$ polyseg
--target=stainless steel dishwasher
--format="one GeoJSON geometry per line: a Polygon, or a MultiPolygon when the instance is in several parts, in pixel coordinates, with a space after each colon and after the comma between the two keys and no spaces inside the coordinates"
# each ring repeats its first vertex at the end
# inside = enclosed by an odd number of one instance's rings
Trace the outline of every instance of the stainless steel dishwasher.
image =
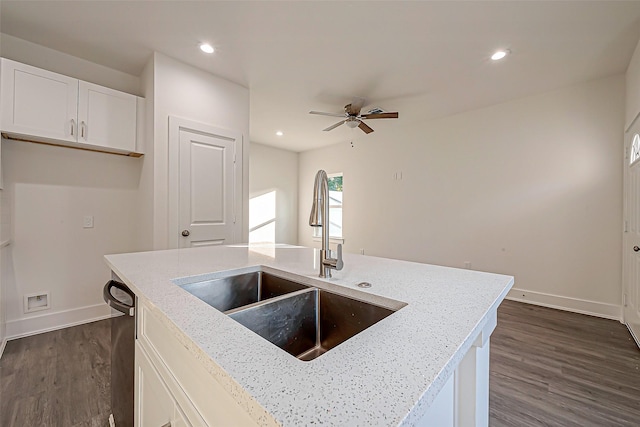
{"type": "Polygon", "coordinates": [[[118,427],[132,427],[134,423],[134,355],[136,332],[135,308],[136,298],[134,293],[113,274],[113,279],[106,283],[103,289],[103,297],[106,303],[112,308],[111,327],[111,408],[110,425],[118,427]]]}

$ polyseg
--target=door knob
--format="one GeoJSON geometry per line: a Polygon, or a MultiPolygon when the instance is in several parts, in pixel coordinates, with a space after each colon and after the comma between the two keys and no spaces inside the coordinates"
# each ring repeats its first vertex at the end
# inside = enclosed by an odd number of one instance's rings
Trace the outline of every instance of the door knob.
{"type": "Polygon", "coordinates": [[[634,245],[633,250],[636,252],[640,251],[640,247],[636,246],[635,247],[634,245]]]}
{"type": "MultiPolygon", "coordinates": [[[[188,237],[190,235],[190,231],[185,229],[186,230],[183,230],[181,234],[182,234],[183,237],[188,237]]],[[[639,249],[640,251],[640,248],[639,249]]]]}

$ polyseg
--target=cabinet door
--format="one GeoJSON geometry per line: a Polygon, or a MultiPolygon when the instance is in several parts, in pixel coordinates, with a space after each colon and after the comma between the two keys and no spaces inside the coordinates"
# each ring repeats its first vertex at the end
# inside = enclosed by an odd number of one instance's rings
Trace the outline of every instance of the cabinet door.
{"type": "Polygon", "coordinates": [[[178,405],[176,403],[175,408],[174,421],[171,425],[171,427],[192,427],[192,424],[189,423],[186,416],[184,414],[178,405]]]}
{"type": "Polygon", "coordinates": [[[129,152],[136,152],[136,112],[137,100],[134,95],[129,94],[86,82],[80,81],[79,88],[78,111],[78,119],[79,125],[78,142],[129,152]]]}
{"type": "Polygon", "coordinates": [[[158,373],[149,360],[147,356],[138,343],[136,343],[135,356],[135,364],[136,368],[135,377],[135,421],[134,425],[138,427],[160,427],[166,425],[174,420],[175,410],[175,402],[163,382],[158,373]]]}
{"type": "Polygon", "coordinates": [[[2,79],[1,123],[2,131],[11,132],[18,134],[75,142],[77,133],[77,108],[78,80],[69,77],[5,59],[3,57],[1,75],[2,79]]]}

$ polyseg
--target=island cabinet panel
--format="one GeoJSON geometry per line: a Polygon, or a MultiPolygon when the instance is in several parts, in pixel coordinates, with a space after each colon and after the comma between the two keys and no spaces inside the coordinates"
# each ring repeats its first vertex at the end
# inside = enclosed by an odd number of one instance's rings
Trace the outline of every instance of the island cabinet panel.
{"type": "Polygon", "coordinates": [[[497,312],[495,308],[488,316],[484,326],[454,372],[449,378],[433,402],[416,425],[420,427],[436,426],[441,427],[489,427],[489,360],[490,336],[497,325],[497,312]]]}
{"type": "MultiPolygon", "coordinates": [[[[159,373],[177,406],[192,426],[256,426],[257,424],[213,375],[207,370],[203,364],[186,345],[179,340],[176,335],[177,331],[172,331],[163,323],[159,314],[155,313],[151,307],[143,303],[138,307],[138,346],[144,350],[152,364],[159,373]]],[[[137,411],[142,412],[146,409],[136,405],[137,411]]]]}
{"type": "Polygon", "coordinates": [[[90,150],[137,156],[142,155],[142,150],[138,149],[138,128],[142,128],[141,99],[136,96],[3,58],[1,58],[1,67],[0,80],[2,99],[0,103],[0,129],[4,135],[10,138],[90,150]]]}
{"type": "Polygon", "coordinates": [[[417,424],[418,427],[429,427],[433,426],[444,427],[456,427],[461,424],[456,424],[455,395],[455,377],[452,375],[436,397],[431,405],[425,414],[417,424]]]}
{"type": "MultiPolygon", "coordinates": [[[[135,350],[135,386],[136,390],[135,397],[136,406],[135,415],[135,426],[139,427],[148,426],[163,426],[167,425],[176,426],[178,423],[176,416],[179,410],[176,403],[165,384],[151,362],[143,349],[137,344],[135,350]]],[[[183,425],[189,425],[182,416],[180,421],[183,425]]]]}

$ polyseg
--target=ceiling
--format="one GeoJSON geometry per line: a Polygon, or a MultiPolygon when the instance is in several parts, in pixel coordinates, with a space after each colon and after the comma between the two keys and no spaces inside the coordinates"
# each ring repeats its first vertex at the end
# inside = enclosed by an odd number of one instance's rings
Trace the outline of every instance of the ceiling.
{"type": "Polygon", "coordinates": [[[368,137],[359,130],[342,126],[328,133],[321,130],[336,122],[337,118],[308,115],[309,110],[337,112],[354,97],[366,98],[368,106],[401,112],[398,120],[375,120],[367,123],[378,131],[445,116],[581,82],[625,72],[640,35],[640,2],[583,1],[382,1],[294,1],[217,2],[211,1],[0,1],[0,28],[1,32],[138,76],[154,50],[250,88],[251,108],[251,141],[301,152],[339,142],[368,137]],[[498,48],[508,48],[513,53],[501,61],[490,61],[489,56],[498,48]],[[203,40],[215,45],[216,53],[206,56],[197,48],[203,40]],[[285,133],[280,138],[274,133],[279,130],[285,133]]]}

